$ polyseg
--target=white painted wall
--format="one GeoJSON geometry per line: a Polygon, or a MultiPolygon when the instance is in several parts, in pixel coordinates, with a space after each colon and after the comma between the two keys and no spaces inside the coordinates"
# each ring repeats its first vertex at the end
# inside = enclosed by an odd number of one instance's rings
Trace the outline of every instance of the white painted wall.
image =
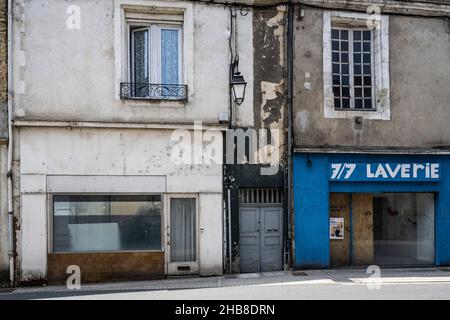
{"type": "MultiPolygon", "coordinates": [[[[229,53],[230,15],[228,7],[183,1],[161,0],[105,0],[99,1],[77,0],[66,1],[54,0],[17,0],[14,4],[13,46],[14,112],[15,120],[43,122],[54,120],[106,123],[184,123],[191,124],[195,121],[218,123],[220,112],[229,112],[229,53]],[[186,11],[184,25],[187,57],[186,77],[191,89],[187,104],[123,101],[117,98],[117,87],[121,81],[127,81],[121,76],[120,51],[121,4],[153,6],[183,7],[186,11]],[[81,29],[67,29],[67,21],[73,13],[67,9],[74,5],[80,7],[81,29]]],[[[77,176],[121,176],[164,177],[166,193],[198,193],[200,212],[200,273],[205,274],[222,274],[222,165],[193,165],[177,166],[171,160],[170,130],[138,129],[72,129],[41,127],[16,127],[16,148],[13,159],[21,166],[14,172],[20,179],[20,206],[15,212],[21,223],[17,237],[18,263],[22,269],[22,280],[33,280],[45,276],[48,235],[47,220],[49,211],[47,207],[48,177],[52,175],[77,176]]],[[[240,60],[240,69],[248,83],[245,102],[239,107],[238,120],[240,125],[253,126],[253,60],[252,11],[245,16],[238,15],[238,36],[240,60]]],[[[99,188],[96,181],[85,189],[99,188]]]]}
{"type": "MultiPolygon", "coordinates": [[[[17,94],[16,98],[15,113],[16,118],[28,119],[133,122],[191,122],[195,120],[202,120],[206,122],[218,122],[220,112],[228,111],[229,105],[228,89],[229,83],[229,49],[228,42],[230,23],[228,7],[215,5],[194,4],[188,1],[173,1],[111,0],[97,1],[75,0],[69,2],[56,0],[18,0],[15,7],[14,40],[14,86],[17,94]],[[193,14],[186,16],[193,21],[185,21],[186,27],[192,26],[192,43],[186,46],[192,49],[192,57],[186,63],[192,64],[192,73],[187,76],[192,79],[194,93],[186,105],[172,104],[126,102],[116,99],[118,83],[127,79],[117,78],[117,22],[114,16],[117,3],[156,5],[172,5],[185,6],[193,14]],[[79,5],[81,16],[81,30],[70,30],[65,26],[68,18],[67,9],[70,5],[79,5]]],[[[242,70],[249,85],[247,93],[248,102],[241,106],[244,113],[252,109],[252,71],[253,66],[252,29],[252,12],[245,16],[238,16],[241,64],[242,70]]],[[[251,116],[243,114],[243,122],[252,123],[251,116]]]]}
{"type": "MultiPolygon", "coordinates": [[[[21,228],[20,232],[21,240],[20,255],[21,257],[22,281],[45,278],[47,261],[47,245],[51,235],[47,223],[50,212],[47,201],[47,191],[50,189],[56,192],[65,188],[55,176],[65,176],[70,184],[70,176],[85,176],[84,179],[92,179],[92,174],[103,178],[98,178],[96,192],[124,191],[123,184],[131,181],[136,175],[138,183],[128,190],[147,192],[199,193],[199,208],[200,274],[222,274],[222,168],[221,164],[201,165],[176,165],[171,160],[171,130],[137,129],[85,129],[45,128],[20,128],[20,136],[21,228]],[[145,177],[155,184],[154,188],[142,184],[142,191],[137,189],[145,177]],[[100,181],[117,181],[120,185],[101,185],[100,181]]],[[[222,152],[222,144],[218,145],[218,151],[222,152]]],[[[84,177],[78,177],[74,182],[84,177]]]]}

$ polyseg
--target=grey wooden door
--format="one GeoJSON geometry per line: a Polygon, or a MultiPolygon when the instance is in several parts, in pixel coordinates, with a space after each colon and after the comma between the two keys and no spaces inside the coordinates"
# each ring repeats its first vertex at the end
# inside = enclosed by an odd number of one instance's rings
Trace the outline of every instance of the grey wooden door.
{"type": "Polygon", "coordinates": [[[244,207],[240,209],[240,272],[259,272],[276,271],[282,269],[282,208],[278,207],[244,207]]]}

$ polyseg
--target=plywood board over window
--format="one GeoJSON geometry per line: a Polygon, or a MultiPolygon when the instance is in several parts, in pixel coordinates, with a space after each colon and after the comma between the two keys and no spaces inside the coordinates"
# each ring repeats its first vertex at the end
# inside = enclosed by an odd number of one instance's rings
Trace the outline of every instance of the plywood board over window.
{"type": "Polygon", "coordinates": [[[330,204],[330,218],[344,218],[344,239],[336,239],[330,240],[330,266],[346,266],[350,264],[350,227],[350,218],[349,193],[331,193],[329,202],[330,204]]]}
{"type": "Polygon", "coordinates": [[[330,239],[330,266],[361,266],[373,264],[374,252],[373,221],[373,195],[369,194],[330,193],[330,218],[344,218],[344,239],[330,239]]]}
{"type": "Polygon", "coordinates": [[[352,265],[369,265],[373,263],[374,253],[373,221],[373,195],[367,194],[352,194],[352,227],[353,233],[352,237],[353,247],[352,265]]]}

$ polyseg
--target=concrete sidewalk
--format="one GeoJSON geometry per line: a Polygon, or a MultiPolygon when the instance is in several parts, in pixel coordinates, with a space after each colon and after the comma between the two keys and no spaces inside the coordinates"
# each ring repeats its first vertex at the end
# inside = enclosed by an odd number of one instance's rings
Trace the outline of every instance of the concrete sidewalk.
{"type": "Polygon", "coordinates": [[[228,275],[212,277],[172,277],[167,279],[146,281],[109,283],[105,284],[88,284],[82,285],[80,290],[70,290],[65,286],[54,286],[26,287],[7,290],[0,290],[0,299],[27,299],[68,298],[78,296],[87,296],[130,293],[185,290],[191,289],[224,288],[246,286],[251,286],[255,288],[271,286],[303,286],[307,287],[317,285],[349,285],[362,286],[382,284],[382,285],[409,284],[450,284],[450,268],[413,268],[409,269],[380,269],[380,277],[375,276],[371,273],[367,273],[367,269],[344,269],[322,270],[288,271],[247,274],[228,275]]]}

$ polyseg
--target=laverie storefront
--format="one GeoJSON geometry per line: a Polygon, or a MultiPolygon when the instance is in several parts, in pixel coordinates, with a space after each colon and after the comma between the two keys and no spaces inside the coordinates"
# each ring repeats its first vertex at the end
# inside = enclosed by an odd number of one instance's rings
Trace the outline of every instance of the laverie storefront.
{"type": "Polygon", "coordinates": [[[450,155],[445,152],[425,154],[393,154],[315,153],[295,152],[294,159],[295,268],[323,268],[345,266],[365,266],[374,264],[381,266],[429,266],[450,265],[450,155]]]}

